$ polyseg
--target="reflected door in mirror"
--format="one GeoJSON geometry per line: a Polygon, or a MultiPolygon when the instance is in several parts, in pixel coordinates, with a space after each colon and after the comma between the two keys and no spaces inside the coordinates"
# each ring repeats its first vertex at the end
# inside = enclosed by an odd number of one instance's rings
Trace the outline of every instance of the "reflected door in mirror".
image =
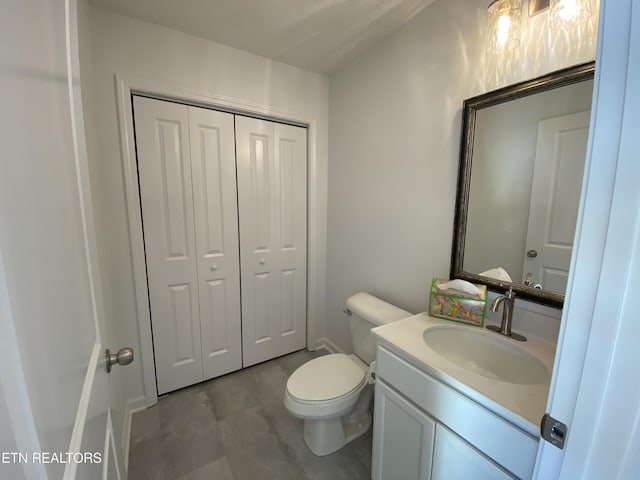
{"type": "Polygon", "coordinates": [[[590,111],[553,118],[539,122],[527,235],[526,252],[523,263],[523,272],[530,283],[555,292],[564,292],[566,288],[580,197],[587,143],[590,111]],[[528,254],[533,251],[538,254],[528,254]]]}

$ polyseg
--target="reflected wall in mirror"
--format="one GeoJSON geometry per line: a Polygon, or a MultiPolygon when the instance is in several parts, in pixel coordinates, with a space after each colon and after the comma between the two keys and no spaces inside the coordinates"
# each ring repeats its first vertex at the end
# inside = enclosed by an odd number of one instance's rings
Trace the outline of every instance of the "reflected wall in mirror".
{"type": "Polygon", "coordinates": [[[451,270],[451,277],[487,284],[490,289],[501,291],[512,284],[519,297],[562,308],[570,261],[585,162],[593,84],[594,63],[590,62],[472,98],[464,102],[462,139],[451,270]]]}

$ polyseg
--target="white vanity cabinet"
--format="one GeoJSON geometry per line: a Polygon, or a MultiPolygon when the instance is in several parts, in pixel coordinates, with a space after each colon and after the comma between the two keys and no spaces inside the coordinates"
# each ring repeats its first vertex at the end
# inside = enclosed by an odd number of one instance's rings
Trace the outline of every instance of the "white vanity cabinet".
{"type": "Polygon", "coordinates": [[[372,471],[373,480],[392,479],[430,479],[432,455],[436,428],[436,422],[428,415],[401,396],[383,382],[379,380],[376,384],[375,398],[374,437],[374,449],[372,471]]]}
{"type": "Polygon", "coordinates": [[[383,345],[379,345],[377,356],[377,377],[376,382],[372,476],[373,480],[434,480],[531,478],[537,450],[538,439],[516,427],[451,387],[429,375],[383,345]]]}
{"type": "Polygon", "coordinates": [[[490,459],[438,422],[436,430],[436,440],[433,452],[433,468],[430,477],[422,477],[434,480],[499,479],[512,479],[513,477],[490,459]]]}

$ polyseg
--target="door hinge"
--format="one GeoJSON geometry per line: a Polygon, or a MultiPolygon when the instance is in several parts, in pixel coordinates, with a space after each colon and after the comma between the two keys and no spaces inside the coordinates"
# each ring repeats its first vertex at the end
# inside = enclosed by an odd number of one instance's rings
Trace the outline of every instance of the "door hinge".
{"type": "Polygon", "coordinates": [[[567,425],[557,420],[547,413],[542,417],[541,424],[541,435],[543,439],[560,449],[564,448],[566,438],[568,430],[567,425]]]}

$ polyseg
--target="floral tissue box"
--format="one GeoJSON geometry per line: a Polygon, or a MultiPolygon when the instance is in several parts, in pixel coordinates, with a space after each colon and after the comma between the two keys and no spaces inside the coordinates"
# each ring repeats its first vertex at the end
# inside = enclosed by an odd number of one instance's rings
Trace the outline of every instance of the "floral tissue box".
{"type": "Polygon", "coordinates": [[[431,285],[429,307],[429,315],[435,317],[481,327],[484,325],[487,289],[486,285],[474,284],[480,292],[474,295],[451,289],[445,290],[440,290],[438,286],[449,283],[449,279],[442,279],[434,278],[431,285]]]}

